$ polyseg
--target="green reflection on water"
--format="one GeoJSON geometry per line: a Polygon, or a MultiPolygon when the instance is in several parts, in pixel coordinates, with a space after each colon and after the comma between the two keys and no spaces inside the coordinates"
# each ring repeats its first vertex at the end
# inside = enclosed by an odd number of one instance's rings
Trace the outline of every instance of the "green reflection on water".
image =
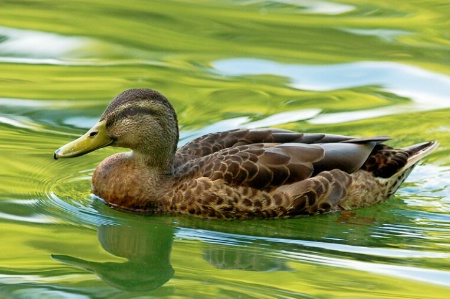
{"type": "Polygon", "coordinates": [[[213,71],[214,62],[238,58],[254,58],[286,65],[328,66],[351,62],[394,62],[446,76],[450,74],[448,59],[449,5],[438,1],[410,1],[393,5],[391,1],[350,1],[340,2],[298,1],[137,1],[117,2],[104,0],[92,2],[28,1],[1,3],[0,15],[0,214],[2,249],[0,272],[0,297],[28,298],[33,295],[61,297],[73,295],[97,298],[141,297],[248,298],[322,298],[354,296],[358,298],[448,298],[449,255],[449,139],[448,106],[428,111],[409,111],[348,122],[314,123],[314,119],[331,113],[354,112],[412,104],[411,98],[385,88],[379,83],[327,90],[294,88],[290,77],[269,73],[229,76],[213,71]],[[98,162],[118,149],[105,149],[74,161],[52,162],[52,151],[93,125],[111,98],[121,91],[133,87],[152,87],[166,94],[178,112],[184,142],[202,133],[255,124],[269,124],[293,130],[367,136],[388,134],[396,138],[391,144],[398,146],[434,139],[440,140],[441,148],[427,159],[428,166],[419,167],[395,197],[382,205],[345,214],[280,221],[217,222],[179,218],[141,217],[113,211],[89,196],[90,176],[98,162]],[[287,122],[272,120],[280,113],[294,111],[304,116],[287,122]]]}

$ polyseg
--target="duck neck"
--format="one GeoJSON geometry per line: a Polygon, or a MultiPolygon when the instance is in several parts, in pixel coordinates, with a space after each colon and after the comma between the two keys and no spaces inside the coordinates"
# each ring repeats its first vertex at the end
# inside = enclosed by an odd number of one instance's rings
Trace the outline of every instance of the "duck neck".
{"type": "Polygon", "coordinates": [[[154,171],[155,175],[159,176],[163,176],[172,175],[173,171],[174,156],[166,153],[168,152],[157,152],[153,151],[151,155],[140,151],[134,150],[131,153],[131,159],[137,164],[135,165],[140,165],[144,167],[149,168],[154,171]]]}

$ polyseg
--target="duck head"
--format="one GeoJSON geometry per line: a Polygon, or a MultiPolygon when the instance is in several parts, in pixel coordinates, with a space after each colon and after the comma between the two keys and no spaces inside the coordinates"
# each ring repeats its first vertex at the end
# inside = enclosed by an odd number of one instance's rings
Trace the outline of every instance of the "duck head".
{"type": "Polygon", "coordinates": [[[133,155],[138,156],[145,160],[147,165],[160,166],[165,168],[173,163],[174,155],[176,151],[179,134],[176,114],[172,106],[164,96],[156,91],[148,89],[131,89],[123,92],[113,99],[99,120],[89,131],[79,138],[59,148],[54,154],[54,159],[76,157],[107,146],[117,146],[131,149],[133,155]]]}

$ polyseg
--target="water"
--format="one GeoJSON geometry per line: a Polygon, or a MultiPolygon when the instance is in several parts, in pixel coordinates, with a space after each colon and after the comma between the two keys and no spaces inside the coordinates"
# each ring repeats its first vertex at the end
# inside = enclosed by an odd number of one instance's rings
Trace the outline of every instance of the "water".
{"type": "Polygon", "coordinates": [[[0,224],[1,229],[0,298],[415,298],[448,298],[450,293],[450,172],[449,162],[450,62],[449,57],[450,5],[439,1],[410,1],[403,3],[359,1],[334,2],[328,1],[125,1],[104,1],[50,2],[2,2],[0,12],[0,224]],[[419,165],[395,196],[383,204],[350,212],[287,220],[231,222],[174,217],[141,216],[114,211],[90,195],[90,177],[96,165],[104,158],[120,149],[107,148],[76,159],[53,161],[52,156],[55,149],[78,136],[95,123],[112,97],[124,90],[132,87],[150,87],[163,92],[177,109],[181,130],[180,145],[204,133],[235,128],[272,126],[306,132],[324,132],[360,136],[389,135],[395,138],[391,144],[397,147],[436,138],[441,144],[440,148],[419,165]]]}

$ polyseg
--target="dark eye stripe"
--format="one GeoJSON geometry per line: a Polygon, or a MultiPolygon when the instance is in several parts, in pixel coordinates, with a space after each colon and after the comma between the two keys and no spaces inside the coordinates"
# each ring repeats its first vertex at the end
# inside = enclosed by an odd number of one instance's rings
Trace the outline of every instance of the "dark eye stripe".
{"type": "Polygon", "coordinates": [[[135,116],[139,114],[153,114],[153,111],[149,109],[140,107],[131,107],[126,109],[121,112],[120,113],[117,118],[118,120],[121,119],[135,116]]]}

